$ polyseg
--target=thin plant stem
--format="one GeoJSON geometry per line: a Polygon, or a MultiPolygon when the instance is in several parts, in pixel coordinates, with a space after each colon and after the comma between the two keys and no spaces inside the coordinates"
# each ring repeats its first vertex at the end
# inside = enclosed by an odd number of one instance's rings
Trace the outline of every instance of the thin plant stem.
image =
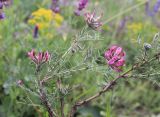
{"type": "Polygon", "coordinates": [[[120,16],[124,15],[124,14],[129,12],[145,4],[148,0],[144,0],[146,1],[143,1],[127,9],[126,10],[119,13],[110,18],[103,23],[103,25],[115,19],[116,18],[120,17],[120,16]]]}

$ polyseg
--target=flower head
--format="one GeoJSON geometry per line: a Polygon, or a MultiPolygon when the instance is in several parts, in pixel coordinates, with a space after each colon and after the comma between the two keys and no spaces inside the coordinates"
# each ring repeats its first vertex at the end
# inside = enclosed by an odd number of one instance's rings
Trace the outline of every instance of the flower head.
{"type": "Polygon", "coordinates": [[[95,30],[102,26],[102,22],[100,20],[102,16],[102,13],[100,16],[96,17],[96,14],[94,9],[93,13],[86,13],[85,16],[86,24],[87,22],[88,26],[95,30]]]}
{"type": "Polygon", "coordinates": [[[78,5],[78,9],[79,11],[83,10],[86,6],[88,2],[88,0],[80,0],[78,5]]]}
{"type": "Polygon", "coordinates": [[[108,64],[111,68],[117,72],[121,72],[122,70],[122,66],[124,66],[125,62],[125,53],[121,47],[117,46],[113,46],[107,50],[104,55],[105,59],[107,59],[108,64]]]}
{"type": "Polygon", "coordinates": [[[81,11],[85,8],[88,2],[88,0],[79,0],[79,2],[77,8],[74,13],[75,13],[75,15],[79,16],[81,11]]]}
{"type": "Polygon", "coordinates": [[[63,19],[63,18],[60,14],[56,13],[53,13],[52,10],[48,9],[41,8],[36,11],[32,13],[32,18],[30,18],[28,22],[30,23],[28,24],[37,25],[38,25],[40,30],[43,29],[45,29],[53,25],[54,27],[58,28],[62,25],[63,19]]]}
{"type": "Polygon", "coordinates": [[[40,65],[48,61],[49,61],[50,57],[50,55],[48,51],[44,52],[40,52],[36,54],[33,48],[29,53],[28,51],[28,56],[36,65],[40,65]]]}

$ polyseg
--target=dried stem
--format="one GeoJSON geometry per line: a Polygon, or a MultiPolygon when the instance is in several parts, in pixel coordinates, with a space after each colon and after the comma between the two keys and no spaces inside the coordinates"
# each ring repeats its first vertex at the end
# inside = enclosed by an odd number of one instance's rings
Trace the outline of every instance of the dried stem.
{"type": "Polygon", "coordinates": [[[60,77],[57,81],[57,89],[58,87],[60,98],[59,96],[60,104],[61,117],[64,117],[64,99],[61,93],[62,87],[61,81],[60,77]]]}
{"type": "Polygon", "coordinates": [[[61,116],[64,117],[64,101],[63,97],[60,98],[61,108],[60,106],[61,110],[61,116]]]}
{"type": "Polygon", "coordinates": [[[150,62],[159,58],[160,54],[159,52],[158,55],[157,53],[154,57],[147,61],[144,61],[139,64],[134,65],[133,67],[121,75],[119,75],[119,76],[108,83],[106,83],[106,85],[102,88],[103,89],[99,91],[99,92],[92,96],[88,98],[83,100],[84,101],[80,101],[76,103],[72,106],[71,111],[69,113],[68,117],[73,117],[75,113],[76,112],[78,107],[82,106],[91,101],[99,97],[113,87],[118,79],[123,78],[129,77],[128,76],[128,74],[132,71],[144,65],[145,64],[150,62]]]}
{"type": "Polygon", "coordinates": [[[56,115],[51,106],[51,105],[48,100],[44,90],[43,87],[43,83],[41,80],[39,84],[40,86],[39,91],[39,95],[41,100],[43,104],[47,110],[49,115],[49,117],[56,117],[56,115]]]}

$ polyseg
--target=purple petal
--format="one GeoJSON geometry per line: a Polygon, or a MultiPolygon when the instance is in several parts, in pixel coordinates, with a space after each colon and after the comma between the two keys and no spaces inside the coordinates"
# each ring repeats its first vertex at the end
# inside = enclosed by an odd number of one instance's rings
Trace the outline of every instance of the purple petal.
{"type": "Polygon", "coordinates": [[[119,55],[122,51],[122,48],[120,47],[118,47],[115,52],[115,55],[119,55]]]}
{"type": "Polygon", "coordinates": [[[108,61],[109,66],[110,65],[112,65],[118,60],[118,56],[114,56],[113,58],[108,61]]]}
{"type": "Polygon", "coordinates": [[[123,66],[125,62],[124,58],[121,58],[121,59],[117,61],[115,65],[118,66],[123,66]]]}

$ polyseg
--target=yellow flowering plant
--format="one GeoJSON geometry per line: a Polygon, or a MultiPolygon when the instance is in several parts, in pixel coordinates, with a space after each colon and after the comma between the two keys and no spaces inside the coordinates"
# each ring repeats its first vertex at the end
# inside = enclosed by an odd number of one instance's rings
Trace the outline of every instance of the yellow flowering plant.
{"type": "Polygon", "coordinates": [[[127,29],[136,34],[141,31],[143,27],[142,23],[132,23],[127,25],[127,29]]]}
{"type": "Polygon", "coordinates": [[[64,19],[63,16],[60,15],[60,14],[52,12],[52,10],[43,8],[39,8],[38,10],[34,11],[31,15],[31,17],[28,21],[28,23],[35,26],[36,25],[38,26],[40,31],[44,31],[50,28],[52,28],[52,30],[58,28],[62,25],[64,19]]]}
{"type": "Polygon", "coordinates": [[[152,41],[152,37],[151,34],[154,35],[157,31],[158,33],[158,28],[153,25],[152,26],[150,22],[143,22],[145,23],[138,22],[134,22],[132,23],[131,23],[127,25],[128,33],[129,37],[131,38],[131,42],[133,42],[137,43],[137,40],[138,36],[144,33],[145,33],[146,37],[150,37],[148,38],[146,38],[142,40],[144,44],[145,41],[151,42],[152,41]],[[147,29],[149,30],[146,30],[147,29]]]}

